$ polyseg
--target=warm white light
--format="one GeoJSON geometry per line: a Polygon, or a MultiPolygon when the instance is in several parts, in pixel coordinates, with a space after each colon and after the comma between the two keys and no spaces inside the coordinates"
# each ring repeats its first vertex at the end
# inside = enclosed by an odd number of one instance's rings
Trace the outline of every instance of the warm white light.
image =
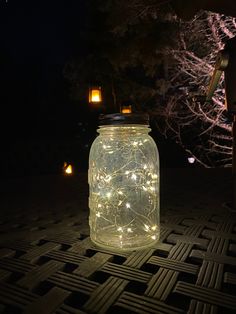
{"type": "Polygon", "coordinates": [[[134,180],[138,179],[137,178],[137,175],[136,174],[132,174],[131,178],[134,180]]]}
{"type": "Polygon", "coordinates": [[[108,175],[104,180],[107,182],[110,182],[111,180],[111,176],[108,175]]]}
{"type": "Polygon", "coordinates": [[[146,231],[149,231],[150,229],[150,227],[149,226],[145,224],[144,226],[146,231]]]}
{"type": "Polygon", "coordinates": [[[109,198],[111,197],[111,192],[109,192],[105,195],[109,198]]]}
{"type": "Polygon", "coordinates": [[[154,235],[150,237],[154,240],[156,240],[156,235],[154,235]]]}
{"type": "Polygon", "coordinates": [[[132,229],[131,228],[127,228],[127,232],[131,233],[132,231],[132,229]]]}
{"type": "Polygon", "coordinates": [[[99,212],[97,212],[96,215],[97,217],[101,217],[101,213],[99,212]]]}
{"type": "Polygon", "coordinates": [[[130,203],[126,203],[126,208],[130,208],[130,203]]]}
{"type": "Polygon", "coordinates": [[[157,229],[157,225],[155,225],[150,228],[154,231],[157,229]]]}

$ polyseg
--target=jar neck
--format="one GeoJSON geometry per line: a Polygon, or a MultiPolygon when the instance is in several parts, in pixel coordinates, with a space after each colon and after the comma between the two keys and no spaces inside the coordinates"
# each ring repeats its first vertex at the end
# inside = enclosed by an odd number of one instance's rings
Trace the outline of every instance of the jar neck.
{"type": "Polygon", "coordinates": [[[148,134],[151,130],[148,125],[130,124],[124,124],[122,125],[111,125],[99,126],[99,129],[96,131],[101,135],[115,135],[120,134],[137,135],[148,134]]]}

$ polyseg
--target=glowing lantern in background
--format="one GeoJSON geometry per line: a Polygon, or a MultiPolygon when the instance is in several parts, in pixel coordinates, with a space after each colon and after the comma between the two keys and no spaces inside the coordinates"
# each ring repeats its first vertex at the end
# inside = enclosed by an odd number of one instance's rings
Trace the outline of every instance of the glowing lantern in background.
{"type": "Polygon", "coordinates": [[[64,162],[64,164],[63,169],[65,174],[70,175],[73,173],[72,165],[67,163],[68,162],[64,162]]]}
{"type": "Polygon", "coordinates": [[[102,102],[102,98],[101,87],[91,87],[89,90],[89,103],[100,103],[102,102]]]}
{"type": "Polygon", "coordinates": [[[130,105],[122,105],[121,108],[121,113],[126,114],[132,113],[132,106],[130,105]]]}

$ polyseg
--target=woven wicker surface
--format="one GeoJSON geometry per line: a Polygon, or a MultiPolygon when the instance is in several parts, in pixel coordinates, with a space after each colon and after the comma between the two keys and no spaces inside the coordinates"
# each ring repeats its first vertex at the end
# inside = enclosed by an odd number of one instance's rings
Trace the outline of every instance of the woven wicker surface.
{"type": "Polygon", "coordinates": [[[156,246],[148,250],[129,253],[118,253],[102,250],[93,246],[89,239],[87,198],[88,190],[86,174],[73,177],[42,177],[10,180],[2,182],[1,190],[0,239],[0,313],[56,313],[60,314],[75,313],[236,313],[236,216],[225,207],[225,203],[230,201],[231,181],[230,170],[202,170],[194,169],[163,171],[161,178],[161,240],[156,246]]]}

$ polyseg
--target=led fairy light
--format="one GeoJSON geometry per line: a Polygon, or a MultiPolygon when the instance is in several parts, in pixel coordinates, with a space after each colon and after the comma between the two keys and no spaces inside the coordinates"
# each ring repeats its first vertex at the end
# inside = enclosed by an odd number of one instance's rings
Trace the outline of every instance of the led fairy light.
{"type": "MultiPolygon", "coordinates": [[[[158,240],[160,231],[159,224],[159,163],[158,152],[155,143],[148,134],[150,130],[145,123],[140,124],[110,125],[101,127],[99,131],[100,134],[94,142],[90,151],[89,168],[89,174],[90,194],[89,199],[90,215],[89,219],[91,240],[96,244],[108,248],[126,250],[138,249],[153,245],[158,240]]],[[[117,114],[113,115],[107,115],[112,118],[114,117],[122,118],[122,114],[117,114]]],[[[140,121],[144,118],[141,116],[140,121]]]]}

